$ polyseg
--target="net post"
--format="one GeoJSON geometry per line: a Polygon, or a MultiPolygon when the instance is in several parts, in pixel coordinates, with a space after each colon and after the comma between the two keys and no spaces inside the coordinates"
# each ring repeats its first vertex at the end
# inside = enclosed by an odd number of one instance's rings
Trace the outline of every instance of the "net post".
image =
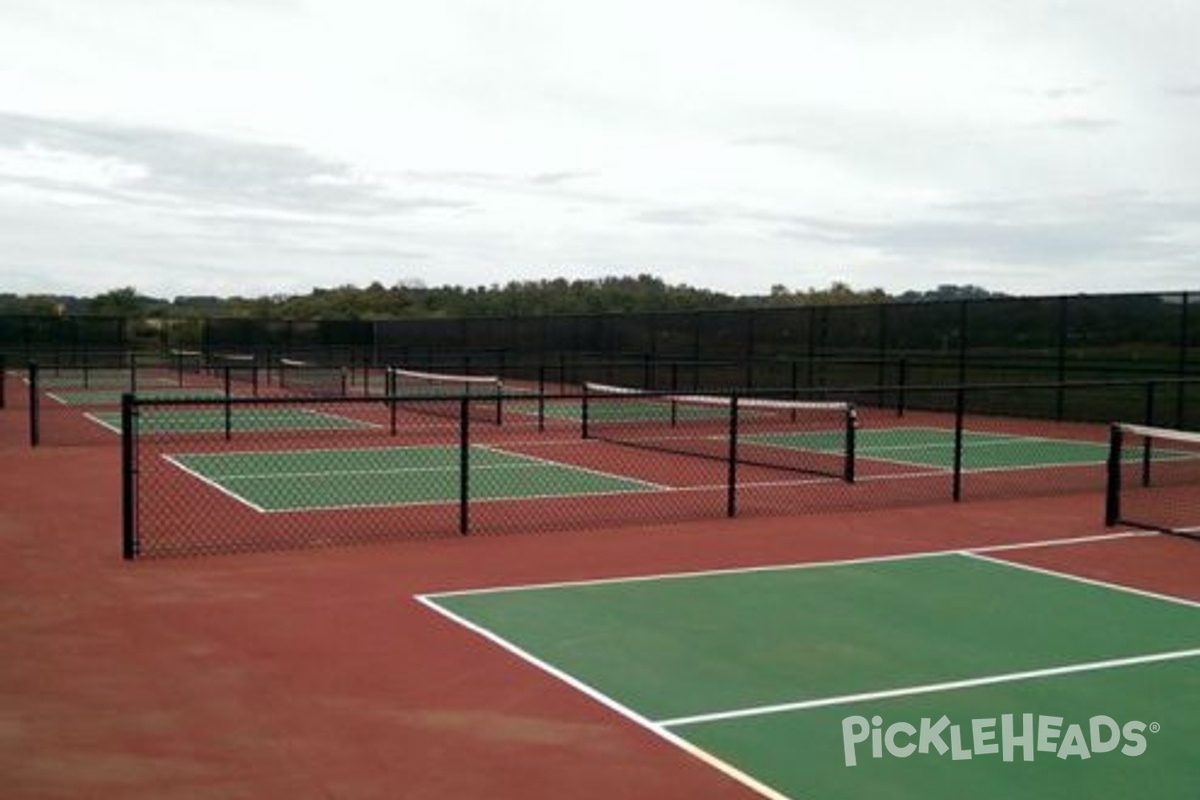
{"type": "Polygon", "coordinates": [[[734,518],[737,512],[736,497],[738,452],[738,424],[739,416],[738,411],[739,405],[736,391],[730,397],[729,432],[729,444],[727,482],[727,495],[726,514],[728,518],[734,518]]]}
{"type": "Polygon", "coordinates": [[[589,438],[589,416],[590,408],[588,384],[584,382],[581,397],[581,438],[585,440],[589,438]]]}
{"type": "Polygon", "coordinates": [[[1114,423],[1110,425],[1109,440],[1109,450],[1106,465],[1106,483],[1105,524],[1110,527],[1116,525],[1120,519],[1121,467],[1123,444],[1123,432],[1118,424],[1114,423]]]}
{"type": "Polygon", "coordinates": [[[854,405],[850,404],[847,410],[845,424],[845,436],[846,440],[845,459],[843,478],[848,483],[854,483],[856,476],[855,472],[856,454],[857,411],[854,405]]]}
{"type": "Polygon", "coordinates": [[[122,555],[124,560],[132,560],[139,556],[136,523],[136,498],[137,466],[136,462],[137,412],[135,406],[135,396],[131,393],[123,393],[121,400],[121,470],[122,492],[122,555]]]}
{"type": "Polygon", "coordinates": [[[393,369],[389,367],[385,373],[385,385],[384,389],[387,399],[387,403],[389,410],[389,414],[390,434],[393,436],[397,435],[398,429],[397,419],[398,403],[396,396],[396,378],[393,369]]]}
{"type": "Polygon", "coordinates": [[[29,442],[31,447],[37,447],[40,443],[40,409],[39,404],[40,386],[40,367],[36,361],[29,361],[28,366],[28,406],[29,442]]]}
{"type": "Polygon", "coordinates": [[[965,403],[966,389],[960,384],[956,389],[955,402],[955,419],[952,485],[952,498],[954,502],[960,502],[962,494],[962,472],[964,429],[965,403]]]}
{"type": "Polygon", "coordinates": [[[1142,487],[1147,487],[1151,486],[1153,453],[1153,438],[1150,434],[1143,435],[1141,469],[1141,483],[1142,487]]]}
{"type": "Polygon", "coordinates": [[[224,365],[224,394],[223,401],[224,423],[224,437],[226,441],[231,440],[232,430],[232,401],[231,378],[230,370],[233,368],[229,365],[224,365]]]}
{"type": "Polygon", "coordinates": [[[470,423],[469,396],[465,395],[460,400],[460,417],[459,421],[460,433],[459,463],[460,475],[459,534],[466,536],[469,532],[469,493],[470,483],[469,479],[470,469],[470,423]]]}

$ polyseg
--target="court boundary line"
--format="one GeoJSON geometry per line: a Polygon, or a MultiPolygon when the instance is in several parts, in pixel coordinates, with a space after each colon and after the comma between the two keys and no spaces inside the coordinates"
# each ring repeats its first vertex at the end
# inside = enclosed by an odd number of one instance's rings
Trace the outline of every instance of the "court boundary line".
{"type": "MultiPolygon", "coordinates": [[[[1086,585],[1108,589],[1119,589],[1129,594],[1156,600],[1165,601],[1200,609],[1200,601],[1156,592],[1136,587],[1110,583],[1102,580],[1011,560],[993,557],[984,552],[966,551],[961,554],[965,557],[1011,568],[1072,581],[1086,585]]],[[[996,550],[988,552],[1002,552],[996,550]]]]}
{"type": "Polygon", "coordinates": [[[670,728],[763,716],[878,700],[883,700],[1025,681],[1058,676],[1093,672],[1200,657],[1200,647],[1138,655],[1118,657],[1015,672],[850,694],[686,716],[655,721],[655,724],[670,728]]]}
{"type": "MultiPolygon", "coordinates": [[[[318,409],[300,408],[296,413],[311,415],[315,417],[333,420],[345,420],[355,424],[347,426],[343,425],[313,428],[307,427],[281,428],[239,429],[235,432],[243,434],[270,433],[318,433],[340,431],[382,430],[385,425],[322,411],[318,409]]],[[[219,435],[223,433],[223,428],[206,428],[204,429],[172,429],[147,432],[139,435],[157,436],[164,437],[174,435],[192,436],[219,435]]],[[[118,434],[122,433],[121,427],[112,425],[105,420],[93,415],[101,413],[120,415],[118,410],[100,411],[83,411],[83,416],[111,431],[118,434]]],[[[204,409],[175,408],[176,414],[200,413],[204,409]]],[[[233,452],[249,452],[247,451],[229,451],[233,452]]]]}
{"type": "MultiPolygon", "coordinates": [[[[45,396],[69,408],[115,407],[120,405],[121,397],[129,392],[118,387],[66,387],[56,387],[44,390],[45,396]],[[107,402],[76,402],[70,399],[71,395],[100,395],[116,395],[114,400],[107,402]]],[[[225,397],[220,389],[203,387],[176,387],[172,385],[163,385],[156,387],[149,387],[149,391],[140,396],[147,402],[152,403],[158,400],[174,401],[195,399],[201,401],[213,400],[225,397]]]]}
{"type": "Polygon", "coordinates": [[[122,432],[121,427],[112,425],[106,420],[94,415],[98,412],[87,411],[83,413],[84,418],[119,436],[122,432]]]}
{"type": "Polygon", "coordinates": [[[669,730],[664,726],[635,711],[573,675],[534,655],[496,633],[440,605],[430,595],[415,595],[414,599],[430,610],[481,637],[502,650],[551,676],[596,702],[601,706],[674,745],[695,758],[770,800],[792,800],[789,796],[778,791],[767,784],[669,730]]]}
{"type": "MultiPolygon", "coordinates": [[[[770,800],[793,800],[786,795],[673,732],[670,727],[683,727],[697,717],[654,720],[633,710],[573,675],[538,657],[493,631],[439,604],[439,598],[519,591],[749,573],[901,561],[957,555],[972,558],[974,554],[1084,544],[1163,535],[1155,531],[1127,530],[1109,533],[983,546],[793,564],[692,571],[688,572],[496,587],[489,589],[462,590],[412,595],[415,601],[590,698],[602,706],[664,740],[770,800]]],[[[964,688],[970,685],[989,685],[1041,677],[1200,657],[1200,647],[1091,662],[925,685],[926,692],[964,688]]],[[[915,694],[913,686],[891,690],[801,701],[813,707],[915,694]]],[[[1083,579],[1090,585],[1143,595],[1141,590],[1095,579],[1083,579]]],[[[1187,599],[1163,595],[1154,598],[1192,606],[1199,604],[1187,599]]],[[[1000,559],[986,559],[999,565],[1021,567],[1026,566],[1000,559]]],[[[715,714],[749,716],[744,709],[715,714]]],[[[1074,577],[1047,570],[1048,576],[1062,578],[1074,577]]]]}
{"type": "Polygon", "coordinates": [[[471,445],[484,451],[497,453],[508,456],[514,456],[528,461],[558,468],[563,467],[568,469],[612,480],[617,480],[638,483],[658,491],[671,491],[673,487],[641,479],[600,470],[510,450],[500,446],[488,445],[471,445]]]}
{"type": "Polygon", "coordinates": [[[266,514],[267,510],[210,479],[206,476],[178,461],[174,455],[162,453],[161,458],[185,473],[193,477],[237,502],[260,514],[266,514]]]}
{"type": "MultiPolygon", "coordinates": [[[[1074,545],[1134,538],[1162,536],[1160,532],[1138,529],[1051,539],[1037,539],[1014,543],[1002,543],[969,548],[947,548],[830,560],[722,568],[562,581],[552,581],[527,584],[511,584],[470,589],[424,593],[420,596],[435,598],[532,590],[552,589],[650,581],[686,579],[715,576],[812,569],[941,557],[970,553],[1074,545]]],[[[1111,584],[1110,588],[1124,588],[1117,584],[1111,584]]]]}
{"type": "MultiPolygon", "coordinates": [[[[239,502],[264,515],[287,513],[317,513],[331,511],[345,511],[438,506],[457,506],[461,499],[456,496],[436,500],[309,506],[262,507],[218,482],[220,478],[207,476],[179,462],[177,458],[233,455],[252,456],[283,452],[330,453],[341,453],[349,451],[336,448],[317,448],[303,451],[241,451],[161,454],[162,458],[239,502]]],[[[496,464],[473,468],[488,470],[522,467],[529,468],[550,467],[567,469],[632,485],[629,489],[611,489],[603,491],[573,492],[554,494],[509,495],[495,497],[472,498],[472,503],[498,503],[543,500],[566,499],[577,497],[617,497],[679,490],[630,477],[604,473],[483,445],[471,445],[479,449],[521,459],[521,464],[496,464]]],[[[452,470],[457,467],[408,467],[380,470],[365,470],[358,474],[376,474],[442,471],[452,470]]],[[[456,448],[458,445],[409,445],[378,448],[353,448],[353,453],[376,450],[443,449],[456,448]]],[[[238,480],[284,477],[280,475],[233,474],[226,477],[238,480]]],[[[339,473],[312,472],[292,474],[286,477],[316,477],[339,473]]],[[[347,470],[339,474],[356,474],[347,470]]]]}

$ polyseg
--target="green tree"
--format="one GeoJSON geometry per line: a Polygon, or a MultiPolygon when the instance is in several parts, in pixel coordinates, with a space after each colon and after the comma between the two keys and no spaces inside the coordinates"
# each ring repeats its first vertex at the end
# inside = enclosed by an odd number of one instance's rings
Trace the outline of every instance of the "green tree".
{"type": "Polygon", "coordinates": [[[87,304],[88,313],[98,315],[124,317],[128,318],[142,316],[148,311],[153,302],[150,298],[142,297],[134,287],[130,286],[111,290],[95,296],[87,304]]]}

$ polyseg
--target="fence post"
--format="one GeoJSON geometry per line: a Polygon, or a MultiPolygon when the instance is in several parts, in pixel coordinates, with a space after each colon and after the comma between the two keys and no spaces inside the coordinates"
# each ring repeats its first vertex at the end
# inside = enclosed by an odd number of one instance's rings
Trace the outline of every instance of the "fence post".
{"type": "Polygon", "coordinates": [[[460,499],[459,532],[464,536],[469,533],[470,477],[470,396],[464,395],[460,401],[460,451],[459,455],[460,481],[460,499]]]}
{"type": "Polygon", "coordinates": [[[966,389],[961,385],[956,388],[955,412],[954,450],[953,457],[952,494],[953,502],[960,502],[962,493],[962,473],[965,403],[966,389]]]}
{"type": "Polygon", "coordinates": [[[136,525],[136,483],[137,479],[136,446],[137,431],[136,424],[135,396],[131,393],[123,393],[121,400],[121,470],[122,492],[122,552],[124,560],[133,560],[139,554],[136,525]]]}
{"type": "MultiPolygon", "coordinates": [[[[1188,377],[1188,351],[1190,339],[1189,326],[1189,310],[1195,295],[1185,291],[1182,296],[1180,323],[1178,357],[1178,376],[1181,380],[1188,377]]],[[[1181,382],[1177,388],[1174,425],[1178,428],[1186,428],[1187,422],[1184,418],[1185,402],[1184,398],[1186,389],[1185,383],[1181,382]]]]}
{"type": "Polygon", "coordinates": [[[40,442],[40,410],[39,403],[40,387],[39,366],[36,361],[29,361],[28,366],[28,406],[29,440],[31,447],[37,447],[40,442]]]}
{"type": "Polygon", "coordinates": [[[6,389],[7,377],[6,358],[4,353],[0,352],[0,410],[6,407],[6,389]]]}
{"type": "Polygon", "coordinates": [[[738,443],[738,396],[735,391],[730,397],[729,440],[727,485],[727,517],[732,518],[736,516],[737,509],[736,502],[738,443]]]}

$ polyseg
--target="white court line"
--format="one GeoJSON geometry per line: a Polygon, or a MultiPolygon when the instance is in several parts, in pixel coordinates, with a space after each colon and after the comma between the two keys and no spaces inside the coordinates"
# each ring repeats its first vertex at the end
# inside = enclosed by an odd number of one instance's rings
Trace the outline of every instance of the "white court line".
{"type": "Polygon", "coordinates": [[[490,630],[475,623],[438,604],[428,595],[419,595],[414,598],[428,608],[472,632],[520,659],[554,677],[612,711],[674,745],[701,761],[770,800],[791,800],[786,795],[668,730],[665,726],[656,723],[613,699],[589,684],[543,660],[490,630]]]}
{"type": "MultiPolygon", "coordinates": [[[[320,430],[352,430],[362,428],[368,428],[381,429],[385,426],[381,424],[359,419],[345,415],[316,409],[300,408],[300,413],[307,414],[317,417],[337,421],[342,424],[333,429],[316,429],[320,430]],[[345,426],[346,421],[353,424],[349,426],[345,426]]],[[[307,431],[312,430],[307,428],[293,429],[280,427],[266,429],[267,431],[284,430],[288,431],[293,430],[307,431]]]]}
{"type": "MultiPolygon", "coordinates": [[[[193,458],[220,457],[231,453],[214,453],[182,454],[175,456],[164,455],[163,458],[181,469],[260,513],[269,514],[309,511],[313,512],[444,505],[458,502],[457,496],[428,500],[395,500],[383,502],[345,503],[304,506],[261,507],[220,482],[313,478],[338,476],[434,473],[457,472],[457,464],[426,467],[403,467],[356,470],[352,469],[293,472],[239,473],[207,476],[181,463],[178,458],[193,458]]],[[[550,467],[587,472],[619,481],[630,486],[629,490],[594,491],[471,498],[474,502],[500,503],[549,499],[567,499],[575,497],[615,497],[641,493],[639,489],[647,491],[664,491],[670,489],[644,481],[577,468],[570,465],[488,447],[473,446],[474,449],[486,450],[518,460],[495,464],[476,466],[471,470],[496,471],[518,469],[543,469],[550,467]]],[[[394,450],[444,448],[438,445],[394,448],[363,448],[353,451],[333,449],[318,449],[304,452],[327,453],[390,451],[394,450]]],[[[254,451],[239,451],[236,455],[263,455],[254,451]]]]}
{"type": "MultiPolygon", "coordinates": [[[[655,721],[623,705],[597,689],[534,655],[496,633],[439,605],[436,599],[479,594],[688,578],[694,577],[841,566],[959,555],[977,557],[1007,565],[1011,562],[987,558],[983,553],[1084,544],[1160,535],[1149,531],[1119,531],[1113,533],[993,545],[967,549],[958,549],[798,564],[712,570],[501,587],[417,595],[417,601],[593,699],[604,706],[771,800],[788,800],[787,796],[674,733],[669,729],[712,720],[870,700],[1049,677],[1053,676],[1200,657],[1200,648],[1118,658],[968,679],[812,700],[795,703],[655,721]]],[[[1191,605],[1191,601],[1150,593],[1102,581],[1082,579],[1085,583],[1191,605]]],[[[1044,571],[1053,576],[1070,578],[1074,576],[1044,571]]]]}
{"type": "Polygon", "coordinates": [[[943,692],[1065,675],[1100,671],[1124,667],[1200,657],[1200,648],[1187,649],[1086,662],[965,679],[784,703],[659,720],[655,724],[670,728],[801,711],[817,708],[943,692]]]}
{"type": "MultiPolygon", "coordinates": [[[[440,598],[543,589],[550,589],[788,570],[808,569],[1009,551],[1024,548],[1041,548],[1102,542],[1159,535],[1148,531],[1119,531],[1113,533],[993,545],[970,549],[959,549],[782,565],[723,569],[575,581],[503,586],[486,589],[420,594],[414,598],[428,608],[471,631],[529,664],[583,693],[604,706],[771,800],[788,800],[787,796],[674,733],[669,727],[696,724],[714,715],[704,715],[655,721],[628,708],[592,686],[527,651],[496,633],[438,604],[440,598]]],[[[1200,648],[1069,665],[949,682],[801,702],[807,707],[915,694],[919,691],[940,691],[1102,669],[1200,657],[1200,648]]],[[[751,715],[755,709],[716,713],[726,718],[751,715]]],[[[1089,580],[1093,584],[1124,591],[1128,587],[1089,580]]],[[[1163,600],[1180,600],[1162,595],[1163,600]]],[[[795,709],[799,704],[786,704],[795,709]]]]}
{"type": "Polygon", "coordinates": [[[515,458],[561,469],[566,469],[607,479],[646,486],[657,491],[665,491],[675,488],[652,482],[582,466],[503,449],[499,447],[484,445],[474,445],[477,449],[515,458]]]}
{"type": "Polygon", "coordinates": [[[187,466],[178,461],[174,456],[163,454],[162,458],[186,473],[194,477],[225,495],[259,513],[266,513],[267,510],[210,479],[206,476],[187,466]]]}
{"type": "MultiPolygon", "coordinates": [[[[731,575],[816,569],[932,558],[1020,549],[1074,545],[1163,535],[1154,531],[1136,530],[1051,539],[1039,539],[970,548],[952,548],[822,561],[798,562],[747,567],[735,567],[590,579],[506,585],[432,593],[425,595],[434,598],[534,590],[582,587],[628,583],[676,580],[731,575]]],[[[1119,590],[1124,588],[1120,584],[1096,584],[1119,590]]]]}
{"type": "MultiPolygon", "coordinates": [[[[222,480],[239,480],[246,481],[261,480],[321,478],[339,476],[395,475],[441,473],[458,473],[458,464],[451,464],[428,466],[414,466],[336,469],[301,471],[234,473],[223,474],[213,477],[222,480]]],[[[541,469],[545,465],[534,463],[507,463],[472,467],[473,471],[478,470],[541,469]]]]}
{"type": "Polygon", "coordinates": [[[93,412],[85,412],[83,416],[93,422],[114,433],[118,434],[122,433],[121,427],[113,425],[106,420],[96,416],[93,412]]]}
{"type": "MultiPolygon", "coordinates": [[[[1122,585],[1061,571],[990,556],[981,551],[963,551],[963,556],[989,563],[1049,576],[1097,587],[1119,591],[1138,596],[1192,607],[1200,609],[1200,601],[1164,594],[1129,586],[1122,585]]],[[[1153,531],[1147,531],[1143,534],[1163,535],[1153,531]]],[[[1002,552],[999,548],[987,552],[1002,552]]],[[[1012,547],[1003,549],[1017,549],[1012,547]]]]}

